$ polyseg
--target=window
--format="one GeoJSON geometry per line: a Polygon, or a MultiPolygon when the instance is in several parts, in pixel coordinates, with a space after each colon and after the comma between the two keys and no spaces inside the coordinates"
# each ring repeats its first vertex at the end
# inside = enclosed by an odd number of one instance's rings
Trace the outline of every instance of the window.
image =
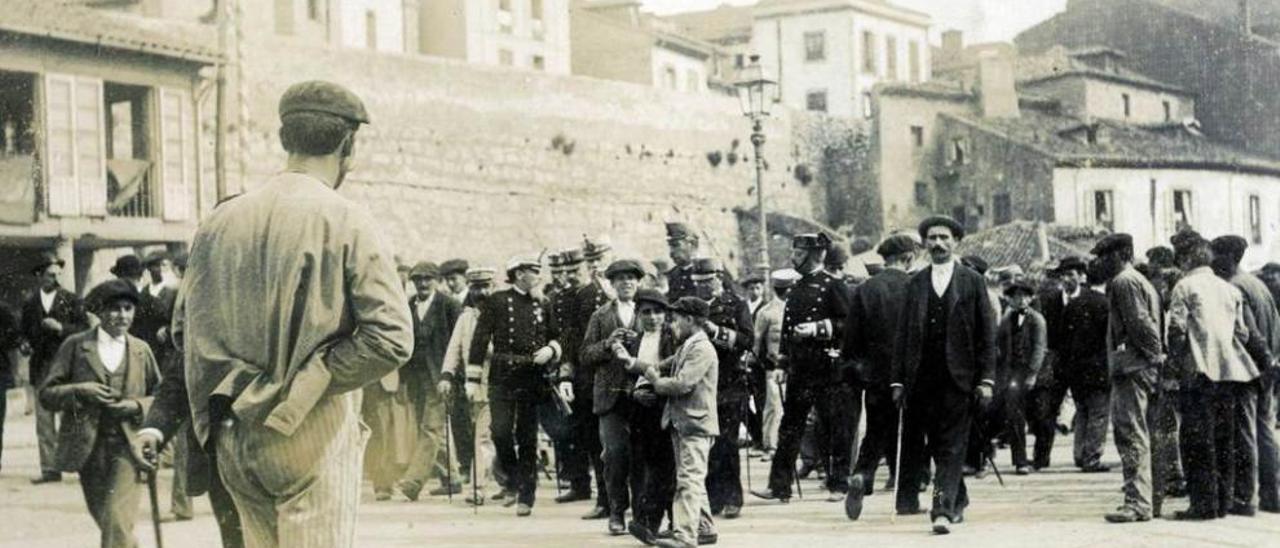
{"type": "Polygon", "coordinates": [[[886,60],[886,67],[887,77],[892,80],[898,79],[897,63],[898,57],[896,38],[892,36],[886,36],[885,40],[886,60]]]}
{"type": "Polygon", "coordinates": [[[512,51],[505,49],[501,49],[499,52],[499,64],[505,66],[514,66],[514,57],[512,51]]]}
{"type": "Polygon", "coordinates": [[[862,97],[863,97],[862,105],[864,118],[872,118],[874,113],[873,108],[873,100],[871,92],[864,92],[862,97]]]}
{"type": "Polygon", "coordinates": [[[745,54],[736,54],[734,59],[734,64],[735,68],[740,69],[745,67],[745,54]]]}
{"type": "Polygon", "coordinates": [[[539,21],[543,20],[544,15],[543,4],[543,0],[531,0],[531,9],[530,16],[532,20],[539,21]]]}
{"type": "Polygon", "coordinates": [[[1188,190],[1177,190],[1173,191],[1172,210],[1173,215],[1172,224],[1173,233],[1179,231],[1193,227],[1193,213],[1192,193],[1188,190]]]}
{"type": "Polygon", "coordinates": [[[869,31],[862,32],[863,57],[862,64],[863,72],[871,74],[875,73],[877,69],[876,62],[875,37],[873,33],[869,31]]]}
{"type": "Polygon", "coordinates": [[[513,30],[513,15],[512,11],[511,0],[498,0],[498,12],[496,17],[500,32],[510,34],[513,30]]]}
{"type": "Polygon", "coordinates": [[[1013,220],[1012,216],[1011,199],[1009,193],[998,193],[993,196],[993,205],[994,225],[1000,225],[1007,224],[1013,220]]]}
{"type": "Polygon", "coordinates": [[[1248,197],[1248,208],[1249,222],[1251,241],[1254,245],[1263,243],[1260,197],[1255,194],[1248,197]]]}
{"type": "Polygon", "coordinates": [[[924,128],[921,126],[912,126],[910,128],[913,146],[919,148],[923,146],[924,142],[924,128]]]}
{"type": "Polygon", "coordinates": [[[531,65],[534,69],[539,70],[545,70],[545,58],[541,55],[534,55],[531,59],[531,65]]]}
{"type": "Polygon", "coordinates": [[[949,151],[949,164],[954,165],[965,165],[968,161],[968,140],[962,137],[960,138],[953,138],[951,144],[949,151]]]}
{"type": "Polygon", "coordinates": [[[810,111],[827,112],[827,90],[809,91],[806,96],[806,109],[810,111]]]}
{"type": "Polygon", "coordinates": [[[1124,117],[1128,119],[1131,115],[1131,99],[1129,94],[1122,94],[1123,107],[1124,117]]]}
{"type": "Polygon", "coordinates": [[[375,11],[371,10],[367,10],[365,16],[366,46],[370,49],[376,50],[378,45],[377,36],[377,19],[375,11]]]}
{"type": "Polygon", "coordinates": [[[308,19],[312,21],[321,21],[322,19],[321,0],[307,0],[307,11],[308,19]]]}
{"type": "Polygon", "coordinates": [[[675,68],[670,65],[664,66],[664,73],[663,88],[671,90],[677,90],[678,88],[677,73],[675,68]]]}
{"type": "Polygon", "coordinates": [[[1113,192],[1109,190],[1093,191],[1093,222],[1095,226],[1100,226],[1110,230],[1114,230],[1115,224],[1114,211],[1113,192]]]}
{"type": "Polygon", "coordinates": [[[1164,119],[1166,122],[1172,120],[1172,107],[1170,101],[1164,101],[1162,102],[1164,114],[1164,119]]]}
{"type": "Polygon", "coordinates": [[[911,41],[908,46],[909,78],[912,83],[919,83],[921,80],[921,65],[919,45],[916,41],[911,41]]]}
{"type": "Polygon", "coordinates": [[[155,200],[152,194],[152,145],[150,136],[151,120],[151,90],[147,87],[118,84],[107,82],[103,85],[106,110],[106,123],[105,142],[107,173],[106,195],[108,212],[131,217],[148,217],[153,209],[155,200]]]}
{"type": "Polygon", "coordinates": [[[804,32],[805,60],[812,62],[825,60],[825,32],[817,31],[819,32],[804,32]]]}
{"type": "Polygon", "coordinates": [[[929,207],[930,203],[929,196],[929,190],[927,182],[917,181],[914,188],[915,205],[921,207],[929,207]]]}
{"type": "Polygon", "coordinates": [[[694,69],[688,69],[686,72],[686,91],[691,92],[696,92],[701,91],[702,85],[702,79],[700,73],[694,69]]]}
{"type": "Polygon", "coordinates": [[[275,0],[274,5],[274,13],[275,33],[282,35],[292,35],[294,32],[294,0],[275,0]]]}

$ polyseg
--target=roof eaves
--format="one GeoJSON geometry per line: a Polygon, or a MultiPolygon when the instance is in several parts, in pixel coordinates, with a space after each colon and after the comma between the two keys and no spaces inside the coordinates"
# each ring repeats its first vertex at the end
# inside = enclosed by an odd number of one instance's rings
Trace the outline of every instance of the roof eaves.
{"type": "Polygon", "coordinates": [[[1021,79],[1016,82],[1020,85],[1030,85],[1070,77],[1085,77],[1096,78],[1145,88],[1174,93],[1194,98],[1194,93],[1174,85],[1135,75],[1113,73],[1090,68],[1070,68],[1058,72],[1021,79]]]}
{"type": "Polygon", "coordinates": [[[1001,130],[968,118],[963,116],[950,113],[941,113],[940,116],[944,118],[984,132],[995,137],[1005,140],[1011,143],[1028,149],[1034,152],[1056,161],[1060,158],[1060,155],[1035,143],[1028,142],[1022,139],[1016,138],[1001,130]]]}

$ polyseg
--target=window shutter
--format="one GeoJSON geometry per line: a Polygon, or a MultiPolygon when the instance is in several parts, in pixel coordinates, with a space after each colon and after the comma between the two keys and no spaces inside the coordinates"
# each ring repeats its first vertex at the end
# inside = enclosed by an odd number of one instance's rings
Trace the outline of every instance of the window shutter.
{"type": "Polygon", "coordinates": [[[79,214],[79,197],[77,193],[76,146],[74,101],[75,89],[75,77],[50,73],[44,78],[45,128],[45,162],[46,166],[44,178],[46,203],[49,215],[58,216],[73,216],[79,214]]]}
{"type": "Polygon", "coordinates": [[[189,218],[189,204],[194,178],[194,118],[189,94],[183,90],[172,88],[160,88],[161,122],[161,159],[162,217],[168,221],[183,221],[189,218]]]}
{"type": "Polygon", "coordinates": [[[75,129],[76,167],[81,215],[101,217],[106,216],[107,179],[105,161],[105,107],[103,95],[103,83],[100,79],[76,77],[75,88],[75,129]]]}

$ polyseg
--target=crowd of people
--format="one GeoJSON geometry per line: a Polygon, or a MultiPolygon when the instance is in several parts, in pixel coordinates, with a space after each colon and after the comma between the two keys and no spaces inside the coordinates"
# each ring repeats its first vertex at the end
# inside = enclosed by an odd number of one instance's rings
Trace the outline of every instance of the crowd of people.
{"type": "Polygon", "coordinates": [[[541,476],[555,483],[558,503],[591,502],[584,519],[602,520],[609,535],[631,534],[647,545],[686,547],[718,542],[717,519],[737,519],[744,510],[743,465],[768,462],[768,480],[752,496],[787,503],[803,476],[818,474],[830,499],[856,521],[884,463],[897,515],[927,514],[932,532],[946,535],[966,520],[966,476],[982,477],[1007,445],[1014,475],[1050,468],[1060,410],[1069,393],[1075,408],[1073,466],[1085,474],[1110,470],[1102,459],[1109,426],[1122,461],[1124,501],[1104,519],[1118,524],[1151,520],[1167,497],[1190,499],[1174,519],[1195,520],[1280,511],[1275,361],[1280,355],[1280,264],[1254,275],[1239,268],[1249,242],[1230,234],[1209,241],[1188,228],[1136,265],[1132,237],[1108,234],[1084,257],[1061,257],[1041,272],[1019,273],[954,253],[965,228],[951,217],[929,217],[913,232],[894,232],[879,243],[868,277],[846,274],[850,251],[821,232],[794,236],[788,267],[735,280],[720,260],[700,254],[699,232],[684,222],[666,224],[669,261],[618,258],[604,237],[550,253],[512,257],[501,270],[472,265],[462,258],[396,267],[364,212],[335,192],[351,167],[356,131],[370,119],[358,97],[328,82],[292,86],[281,100],[281,142],[290,155],[287,169],[257,190],[221,204],[200,226],[188,255],[125,256],[83,300],[58,286],[62,261],[50,253],[32,269],[39,286],[17,318],[0,318],[0,348],[30,354],[42,472],[32,483],[59,482],[63,472],[77,472],[103,546],[132,546],[139,473],[153,474],[162,448],[174,447],[174,516],[191,519],[189,496],[208,492],[225,546],[351,546],[363,478],[371,481],[376,501],[461,495],[471,506],[498,503],[531,516],[541,476]],[[933,486],[927,510],[918,497],[933,486]]]}

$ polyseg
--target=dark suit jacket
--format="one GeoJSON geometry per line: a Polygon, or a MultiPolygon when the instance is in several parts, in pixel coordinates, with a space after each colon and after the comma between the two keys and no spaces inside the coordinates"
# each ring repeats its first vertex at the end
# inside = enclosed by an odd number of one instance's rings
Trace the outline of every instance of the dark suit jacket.
{"type": "Polygon", "coordinates": [[[9,352],[21,345],[22,337],[19,327],[19,322],[17,318],[6,305],[0,304],[0,396],[3,391],[14,386],[14,377],[17,365],[9,361],[9,352]]]}
{"type": "Polygon", "coordinates": [[[189,421],[191,412],[185,378],[185,362],[180,352],[175,351],[169,352],[170,358],[161,364],[162,380],[156,388],[151,406],[148,410],[142,423],[142,428],[155,428],[161,432],[166,443],[170,442],[178,435],[188,436],[187,480],[186,493],[190,496],[200,496],[209,490],[209,475],[213,472],[205,449],[201,446],[192,429],[182,427],[189,421]]]}
{"type": "MultiPolygon", "coordinates": [[[[97,329],[84,331],[68,338],[50,363],[48,373],[39,390],[40,402],[50,409],[63,412],[55,461],[60,471],[74,472],[80,470],[92,452],[98,435],[101,409],[96,403],[81,400],[72,393],[69,385],[85,382],[108,383],[108,373],[99,356],[97,346],[97,329]]],[[[141,406],[142,414],[121,424],[125,436],[131,438],[152,402],[152,395],[160,380],[158,367],[150,350],[142,340],[126,334],[125,372],[125,388],[122,395],[123,399],[137,401],[141,406]]]]}
{"type": "MultiPolygon", "coordinates": [[[[945,343],[946,365],[955,387],[964,392],[973,391],[981,380],[995,384],[996,368],[996,317],[988,296],[985,281],[981,275],[957,263],[945,297],[947,310],[947,339],[945,343]]],[[[906,301],[901,315],[891,382],[909,387],[913,384],[921,364],[928,309],[929,292],[933,291],[931,279],[932,266],[915,274],[911,279],[906,290],[906,301]]]]}
{"type": "Polygon", "coordinates": [[[747,370],[742,363],[742,355],[754,345],[754,328],[746,301],[726,287],[722,295],[711,302],[709,320],[718,326],[715,336],[710,337],[716,350],[719,367],[718,371],[717,402],[722,405],[745,401],[749,394],[747,383],[747,370]]]}
{"type": "Polygon", "coordinates": [[[40,291],[37,287],[29,299],[24,303],[21,322],[23,334],[32,347],[32,354],[30,360],[30,382],[39,387],[46,373],[46,364],[54,357],[63,341],[70,336],[88,328],[89,322],[82,301],[72,292],[59,288],[48,314],[46,314],[41,303],[40,291]],[[46,317],[51,317],[61,323],[63,328],[60,334],[44,328],[42,322],[46,317]]]}
{"type": "Polygon", "coordinates": [[[166,303],[164,299],[166,290],[162,290],[160,298],[153,296],[144,288],[138,291],[139,301],[129,333],[147,343],[154,355],[158,357],[167,352],[167,348],[160,341],[158,335],[159,330],[169,326],[171,322],[173,301],[166,303]]]}
{"type": "Polygon", "coordinates": [[[870,387],[888,388],[901,312],[906,300],[906,288],[911,277],[907,272],[897,269],[887,269],[871,278],[854,292],[845,326],[844,354],[847,360],[854,362],[860,380],[870,387]]]}
{"type": "Polygon", "coordinates": [[[617,361],[609,347],[608,337],[614,330],[623,327],[639,332],[639,318],[637,313],[630,325],[623,325],[617,314],[617,301],[598,307],[590,316],[582,342],[577,364],[579,368],[587,368],[592,370],[592,412],[601,416],[612,410],[620,396],[629,392],[635,381],[635,376],[626,373],[623,363],[617,361]]]}
{"type": "Polygon", "coordinates": [[[1100,389],[1109,387],[1107,359],[1108,302],[1106,296],[1091,288],[1085,288],[1079,296],[1068,304],[1065,313],[1068,339],[1058,365],[1058,379],[1074,389],[1100,389]]]}
{"type": "Polygon", "coordinates": [[[999,327],[998,336],[1000,371],[1008,375],[1008,378],[997,378],[999,388],[1004,388],[1008,380],[1026,388],[1032,388],[1026,381],[1041,372],[1047,349],[1046,320],[1040,313],[1032,309],[1027,309],[1021,326],[1016,325],[1016,312],[1011,309],[1004,316],[999,327]]]}
{"type": "Polygon", "coordinates": [[[442,367],[449,340],[462,307],[445,293],[437,291],[424,317],[418,318],[416,305],[417,297],[411,298],[409,304],[410,311],[413,316],[414,340],[413,354],[403,370],[408,376],[415,377],[433,387],[442,377],[442,367]]]}

